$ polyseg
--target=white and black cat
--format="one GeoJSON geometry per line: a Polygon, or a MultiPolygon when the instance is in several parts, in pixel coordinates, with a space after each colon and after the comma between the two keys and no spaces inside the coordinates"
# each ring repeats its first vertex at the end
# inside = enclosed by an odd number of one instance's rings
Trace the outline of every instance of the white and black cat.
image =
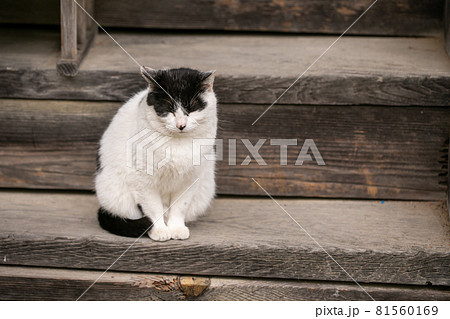
{"type": "MultiPolygon", "coordinates": [[[[186,68],[159,70],[143,67],[140,72],[149,84],[149,88],[137,94],[120,108],[102,137],[99,148],[95,189],[101,207],[98,212],[98,219],[102,228],[120,236],[139,237],[150,227],[149,237],[157,241],[165,241],[171,239],[188,239],[189,230],[184,223],[194,220],[206,211],[215,193],[215,161],[202,161],[200,165],[193,165],[193,139],[200,138],[215,139],[217,127],[216,97],[213,91],[214,72],[202,72],[186,68]],[[154,170],[153,174],[127,166],[127,142],[145,129],[154,132],[168,140],[163,147],[155,151],[154,157],[159,159],[167,157],[166,146],[170,146],[170,155],[163,166],[154,170]]],[[[202,146],[202,152],[214,152],[213,146],[202,146]]]]}

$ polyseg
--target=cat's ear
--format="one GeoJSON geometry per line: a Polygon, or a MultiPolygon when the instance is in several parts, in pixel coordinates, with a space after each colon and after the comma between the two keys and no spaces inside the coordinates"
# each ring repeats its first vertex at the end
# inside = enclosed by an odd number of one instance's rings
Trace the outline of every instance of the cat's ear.
{"type": "Polygon", "coordinates": [[[212,91],[215,77],[215,70],[212,71],[202,72],[203,77],[202,82],[202,86],[208,91],[212,91]]]}
{"type": "Polygon", "coordinates": [[[156,84],[155,76],[156,78],[158,71],[149,67],[143,66],[142,65],[140,69],[142,77],[146,80],[150,87],[154,87],[156,84]]]}

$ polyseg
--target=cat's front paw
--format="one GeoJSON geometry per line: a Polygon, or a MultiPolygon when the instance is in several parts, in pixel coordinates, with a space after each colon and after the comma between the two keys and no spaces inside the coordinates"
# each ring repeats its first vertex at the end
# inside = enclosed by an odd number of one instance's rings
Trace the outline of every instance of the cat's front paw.
{"type": "Polygon", "coordinates": [[[164,226],[165,227],[154,227],[148,232],[149,236],[152,240],[159,241],[166,241],[171,239],[171,233],[168,227],[164,226]]]}
{"type": "Polygon", "coordinates": [[[169,227],[172,239],[176,239],[183,240],[188,239],[190,235],[189,228],[183,225],[176,225],[178,226],[173,226],[169,227]]]}

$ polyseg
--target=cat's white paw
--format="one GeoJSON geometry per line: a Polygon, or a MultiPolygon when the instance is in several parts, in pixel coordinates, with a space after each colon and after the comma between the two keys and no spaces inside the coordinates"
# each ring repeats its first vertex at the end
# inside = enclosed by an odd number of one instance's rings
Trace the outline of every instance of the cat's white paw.
{"type": "Polygon", "coordinates": [[[165,227],[153,227],[149,232],[149,236],[152,240],[159,241],[166,241],[171,239],[171,233],[168,227],[164,226],[165,227]]]}
{"type": "Polygon", "coordinates": [[[183,225],[176,225],[178,226],[173,226],[169,227],[172,239],[176,239],[183,240],[188,239],[190,235],[189,228],[183,225]]]}

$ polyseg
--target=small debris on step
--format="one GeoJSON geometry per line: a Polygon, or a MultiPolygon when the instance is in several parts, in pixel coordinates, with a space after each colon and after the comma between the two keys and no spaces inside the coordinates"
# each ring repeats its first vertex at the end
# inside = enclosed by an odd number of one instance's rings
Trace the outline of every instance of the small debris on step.
{"type": "Polygon", "coordinates": [[[200,295],[209,287],[210,283],[210,279],[206,277],[180,277],[179,281],[183,294],[188,297],[196,297],[200,295]]]}

